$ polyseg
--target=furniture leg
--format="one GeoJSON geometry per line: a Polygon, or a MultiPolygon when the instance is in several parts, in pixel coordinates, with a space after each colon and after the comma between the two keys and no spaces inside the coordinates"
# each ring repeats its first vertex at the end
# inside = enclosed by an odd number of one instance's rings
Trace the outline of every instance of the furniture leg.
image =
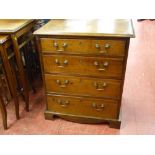
{"type": "Polygon", "coordinates": [[[27,80],[23,65],[22,60],[20,53],[20,52],[18,44],[17,37],[15,35],[11,35],[12,41],[14,46],[14,50],[15,54],[18,67],[21,81],[22,81],[23,91],[25,99],[26,107],[26,111],[29,111],[29,93],[28,84],[28,80],[27,80]]]}
{"type": "Polygon", "coordinates": [[[0,96],[0,108],[2,115],[3,125],[4,129],[7,129],[7,113],[6,108],[1,95],[0,96]]]}
{"type": "Polygon", "coordinates": [[[47,111],[45,111],[44,115],[46,120],[54,120],[54,114],[52,114],[47,111]]]}
{"type": "Polygon", "coordinates": [[[121,121],[117,120],[115,121],[110,121],[109,124],[110,128],[120,129],[121,123],[121,121]]]}
{"type": "MultiPolygon", "coordinates": [[[[6,94],[5,93],[6,97],[6,102],[9,102],[11,99],[11,94],[8,83],[5,75],[3,81],[5,85],[4,86],[4,91],[6,94]]],[[[2,68],[3,72],[6,72],[3,70],[2,68]]]]}
{"type": "Polygon", "coordinates": [[[6,75],[9,85],[11,93],[13,97],[15,106],[16,118],[19,119],[19,102],[18,97],[17,90],[14,84],[14,81],[17,80],[13,78],[15,77],[12,75],[11,67],[7,56],[7,52],[5,48],[2,48],[2,50],[1,54],[3,58],[3,64],[5,69],[6,75]]]}

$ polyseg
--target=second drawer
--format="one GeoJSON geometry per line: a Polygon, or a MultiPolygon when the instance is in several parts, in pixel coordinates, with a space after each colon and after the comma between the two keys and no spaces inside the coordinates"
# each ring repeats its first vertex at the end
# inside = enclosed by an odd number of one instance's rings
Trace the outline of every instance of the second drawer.
{"type": "Polygon", "coordinates": [[[120,88],[121,82],[118,80],[103,79],[95,78],[79,77],[69,76],[57,75],[49,74],[45,74],[45,77],[46,91],[50,93],[50,92],[59,93],[69,94],[85,96],[90,96],[99,97],[110,98],[119,99],[120,97],[120,88]]]}
{"type": "Polygon", "coordinates": [[[60,73],[77,74],[102,77],[114,77],[121,78],[122,76],[123,65],[123,61],[122,59],[110,58],[92,57],[73,56],[57,55],[44,55],[43,58],[44,71],[47,73],[60,73]]]}

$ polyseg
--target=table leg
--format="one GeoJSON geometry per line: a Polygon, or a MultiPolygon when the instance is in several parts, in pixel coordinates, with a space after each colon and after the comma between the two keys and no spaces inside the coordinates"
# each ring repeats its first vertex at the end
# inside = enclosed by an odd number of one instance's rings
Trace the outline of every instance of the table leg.
{"type": "Polygon", "coordinates": [[[15,106],[16,118],[19,119],[19,103],[17,91],[16,87],[14,83],[15,80],[17,80],[13,78],[15,77],[12,75],[11,67],[8,59],[7,52],[8,51],[4,48],[2,48],[1,54],[3,61],[4,68],[6,73],[6,75],[9,85],[11,93],[13,97],[15,106]]]}
{"type": "Polygon", "coordinates": [[[2,96],[0,96],[0,108],[2,115],[3,123],[4,129],[7,129],[7,113],[5,105],[3,101],[2,96]]]}
{"type": "Polygon", "coordinates": [[[20,78],[22,83],[24,96],[25,98],[26,107],[26,111],[29,111],[29,93],[28,82],[25,71],[24,70],[23,64],[19,48],[17,38],[15,35],[11,35],[12,40],[14,48],[15,55],[16,57],[17,64],[19,71],[20,78]]]}
{"type": "Polygon", "coordinates": [[[5,100],[3,101],[7,104],[11,99],[11,96],[10,87],[9,87],[7,78],[5,72],[4,67],[1,68],[2,74],[0,80],[2,88],[0,89],[2,89],[2,93],[0,94],[4,94],[1,96],[4,96],[5,100]]]}

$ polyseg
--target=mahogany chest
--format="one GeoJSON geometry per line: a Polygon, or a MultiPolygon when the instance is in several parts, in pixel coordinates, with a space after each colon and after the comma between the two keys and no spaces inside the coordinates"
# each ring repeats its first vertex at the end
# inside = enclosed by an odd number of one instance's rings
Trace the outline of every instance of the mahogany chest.
{"type": "Polygon", "coordinates": [[[54,115],[71,121],[83,123],[98,123],[107,122],[112,127],[119,128],[121,122],[120,118],[121,100],[123,89],[128,52],[129,42],[131,37],[134,37],[134,32],[132,22],[131,20],[52,20],[34,33],[36,36],[40,53],[40,57],[42,68],[42,73],[46,97],[46,104],[45,119],[53,119],[54,115]]]}

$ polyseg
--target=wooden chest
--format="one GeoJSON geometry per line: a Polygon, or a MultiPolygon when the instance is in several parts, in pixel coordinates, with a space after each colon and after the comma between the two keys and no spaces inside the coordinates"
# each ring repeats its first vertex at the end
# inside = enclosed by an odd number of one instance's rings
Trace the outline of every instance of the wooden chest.
{"type": "Polygon", "coordinates": [[[129,43],[131,37],[134,37],[133,25],[131,20],[52,20],[34,33],[36,36],[40,53],[40,58],[42,66],[42,72],[44,83],[47,104],[45,114],[45,119],[53,119],[54,116],[58,116],[68,120],[83,123],[95,123],[108,122],[111,127],[120,128],[120,118],[121,100],[127,60],[129,43]]]}

